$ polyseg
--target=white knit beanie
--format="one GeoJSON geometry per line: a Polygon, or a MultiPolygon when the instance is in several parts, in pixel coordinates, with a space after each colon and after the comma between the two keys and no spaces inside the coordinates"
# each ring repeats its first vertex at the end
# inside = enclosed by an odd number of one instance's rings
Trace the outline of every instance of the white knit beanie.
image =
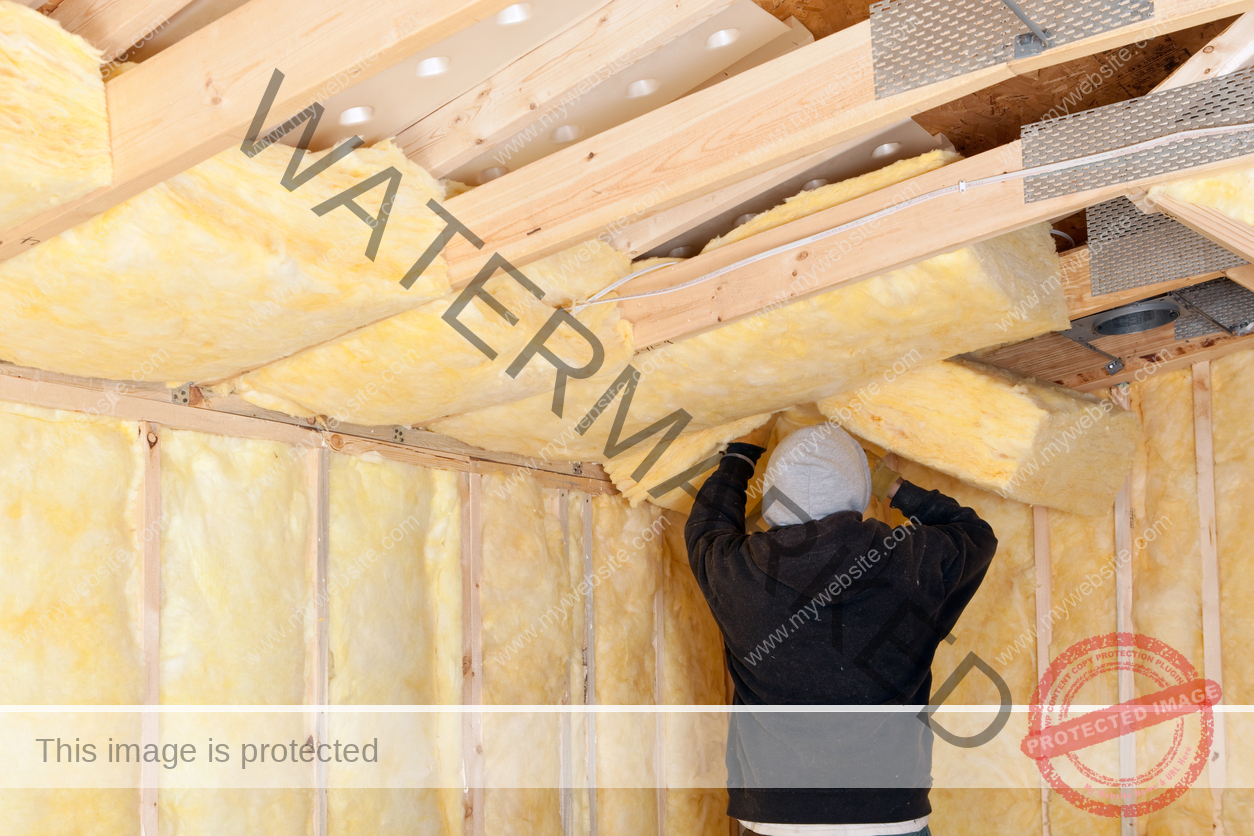
{"type": "Polygon", "coordinates": [[[868,505],[871,494],[871,479],[867,459],[860,445],[845,431],[834,424],[826,423],[798,430],[785,438],[772,453],[764,479],[763,501],[769,503],[762,514],[764,519],[771,528],[820,519],[838,511],[855,511],[861,514],[868,505]],[[805,513],[806,518],[800,520],[791,505],[805,513]]]}

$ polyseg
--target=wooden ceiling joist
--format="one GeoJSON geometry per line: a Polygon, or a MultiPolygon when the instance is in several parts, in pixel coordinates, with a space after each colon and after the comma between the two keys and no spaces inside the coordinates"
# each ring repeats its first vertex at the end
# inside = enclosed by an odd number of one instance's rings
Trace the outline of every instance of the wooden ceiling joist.
{"type": "Polygon", "coordinates": [[[587,89],[589,74],[596,78],[601,67],[611,70],[628,66],[730,6],[733,0],[612,0],[594,14],[572,26],[538,48],[398,134],[396,141],[408,157],[437,177],[443,177],[478,157],[483,151],[509,139],[545,115],[578,98],[587,89]]]}
{"type": "Polygon", "coordinates": [[[1254,347],[1254,335],[1238,336],[1214,334],[1181,341],[1175,339],[1173,325],[1169,324],[1153,330],[1131,335],[1106,337],[1094,342],[1095,347],[1123,359],[1125,369],[1114,375],[1107,375],[1103,369],[1107,359],[1058,334],[1049,334],[1014,345],[979,353],[981,361],[1028,376],[1052,381],[1076,390],[1094,392],[1119,383],[1143,380],[1153,375],[1186,367],[1203,360],[1214,360],[1232,353],[1254,347]]]}
{"type": "MultiPolygon", "coordinates": [[[[638,350],[691,336],[725,322],[888,271],[1031,225],[1063,216],[1123,194],[1127,189],[1251,163],[1253,154],[1188,170],[1079,192],[1026,204],[1021,180],[1013,179],[953,192],[897,211],[841,234],[779,252],[702,283],[660,295],[621,301],[625,317],[633,322],[638,350]]],[[[1015,142],[912,179],[641,277],[624,288],[624,295],[675,287],[756,255],[872,215],[920,195],[1022,168],[1021,144],[1015,142]]]]}
{"type": "Polygon", "coordinates": [[[1254,63],[1254,13],[1246,13],[1236,20],[1221,34],[1172,73],[1170,77],[1154,88],[1152,92],[1174,89],[1189,84],[1217,77],[1249,67],[1254,63]]]}
{"type": "Polygon", "coordinates": [[[285,75],[267,130],[328,94],[328,84],[341,75],[362,80],[509,5],[512,0],[376,0],[362,4],[346,4],[329,0],[253,0],[106,84],[115,180],[110,187],[41,215],[11,230],[0,231],[0,261],[66,230],[242,141],[276,67],[285,75]]]}
{"type": "Polygon", "coordinates": [[[169,19],[188,4],[191,0],[65,0],[49,14],[68,31],[76,33],[103,51],[106,64],[116,61],[134,46],[168,23],[169,19]]]}
{"type": "MultiPolygon", "coordinates": [[[[497,252],[519,265],[594,237],[608,229],[613,234],[644,217],[801,158],[1022,73],[1028,72],[1167,32],[1234,15],[1254,7],[1254,0],[1164,0],[1156,3],[1154,16],[1138,23],[883,99],[875,98],[869,22],[863,22],[563,150],[450,200],[447,209],[497,252]]],[[[459,236],[446,248],[453,285],[467,285],[483,262],[483,253],[459,236]]]]}

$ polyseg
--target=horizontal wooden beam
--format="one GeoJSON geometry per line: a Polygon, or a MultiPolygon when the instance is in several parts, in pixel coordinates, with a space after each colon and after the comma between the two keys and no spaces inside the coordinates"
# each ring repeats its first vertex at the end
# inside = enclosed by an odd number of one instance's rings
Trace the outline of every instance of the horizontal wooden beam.
{"type": "MultiPolygon", "coordinates": [[[[610,130],[598,134],[448,201],[448,210],[486,242],[488,247],[519,265],[605,233],[613,234],[642,218],[896,122],[1014,76],[1171,31],[1230,16],[1254,8],[1254,0],[1158,0],[1153,17],[1140,22],[914,90],[879,99],[875,97],[869,22],[860,23],[610,130]]],[[[483,262],[483,253],[459,235],[446,250],[453,285],[467,284],[483,262]]]]}
{"type": "Polygon", "coordinates": [[[1174,325],[1168,325],[1138,334],[1107,337],[1094,342],[1095,347],[1123,359],[1125,366],[1122,372],[1108,376],[1103,369],[1107,359],[1057,334],[1048,334],[1021,343],[975,354],[981,361],[1028,376],[1051,381],[1076,390],[1094,392],[1118,383],[1142,380],[1153,374],[1184,368],[1196,362],[1216,359],[1241,350],[1254,349],[1254,335],[1239,337],[1215,334],[1177,342],[1174,337],[1174,325]]]}
{"type": "MultiPolygon", "coordinates": [[[[1062,285],[1070,319],[1074,320],[1096,313],[1113,309],[1129,303],[1149,298],[1232,274],[1238,271],[1219,272],[1210,272],[1093,296],[1090,273],[1090,247],[1085,245],[1060,253],[1062,285]]],[[[1252,268],[1237,268],[1239,272],[1252,268]]]]}
{"type": "Polygon", "coordinates": [[[512,0],[372,0],[368,3],[348,4],[332,0],[252,0],[125,73],[106,82],[114,174],[113,185],[0,233],[0,261],[82,222],[242,141],[276,68],[286,76],[273,107],[270,128],[331,93],[328,85],[339,76],[362,80],[508,6],[512,0]]]}
{"type": "MultiPolygon", "coordinates": [[[[630,65],[728,7],[734,0],[612,0],[594,13],[399,133],[395,140],[406,156],[437,177],[443,177],[478,157],[485,150],[507,140],[543,118],[549,118],[586,92],[590,75],[597,80],[600,70],[615,71],[630,65]]],[[[562,122],[546,123],[545,131],[562,122]]]]}
{"type": "Polygon", "coordinates": [[[135,45],[160,29],[178,12],[189,4],[190,0],[65,0],[49,14],[68,31],[76,33],[101,50],[105,63],[112,63],[120,58],[135,45]]]}
{"type": "Polygon", "coordinates": [[[598,463],[536,462],[524,456],[487,451],[432,432],[404,428],[404,443],[393,442],[398,427],[369,427],[344,423],[331,428],[320,422],[255,407],[234,395],[205,397],[193,386],[189,403],[172,403],[171,390],[151,383],[134,384],[86,378],[5,364],[0,365],[0,401],[113,417],[124,420],[147,421],[167,427],[246,438],[279,441],[305,447],[325,445],[334,450],[354,454],[375,451],[394,460],[426,466],[480,473],[495,470],[526,470],[548,486],[595,492],[614,492],[610,477],[598,463]]]}
{"type": "MultiPolygon", "coordinates": [[[[637,350],[676,341],[739,318],[876,275],[1031,225],[1066,215],[1123,194],[1128,188],[1247,165],[1254,159],[1253,154],[1195,168],[1028,203],[1024,201],[1022,180],[1014,179],[958,190],[879,218],[847,232],[784,251],[734,269],[712,280],[652,297],[621,301],[624,316],[634,323],[637,350]]],[[[624,287],[624,295],[676,287],[770,250],[864,218],[918,196],[1022,168],[1021,145],[1018,141],[955,163],[644,276],[624,287]]]]}

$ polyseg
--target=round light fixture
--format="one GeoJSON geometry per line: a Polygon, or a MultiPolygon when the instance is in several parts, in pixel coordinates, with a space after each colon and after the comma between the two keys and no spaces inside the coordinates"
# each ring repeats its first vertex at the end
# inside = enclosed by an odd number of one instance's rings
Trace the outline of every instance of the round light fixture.
{"type": "Polygon", "coordinates": [[[650,95],[657,91],[660,85],[658,79],[649,78],[634,81],[628,86],[626,94],[627,98],[638,98],[650,95]]]}
{"type": "Polygon", "coordinates": [[[668,253],[668,257],[681,259],[685,258],[689,258],[697,254],[697,248],[692,246],[681,246],[673,249],[668,253]]]}
{"type": "Polygon", "coordinates": [[[417,64],[416,75],[421,78],[430,77],[441,75],[447,72],[450,65],[450,61],[448,57],[440,56],[423,59],[417,64]]]}
{"type": "Polygon", "coordinates": [[[820,188],[829,184],[828,179],[818,178],[806,182],[802,187],[802,191],[808,191],[820,188]]]}
{"type": "Polygon", "coordinates": [[[739,30],[734,28],[729,28],[716,31],[707,38],[706,43],[706,49],[717,49],[725,47],[733,43],[739,38],[740,34],[739,30]]]}
{"type": "Polygon", "coordinates": [[[495,166],[483,170],[479,175],[478,180],[479,184],[483,184],[500,177],[508,173],[509,169],[503,166],[495,166]]]}
{"type": "Polygon", "coordinates": [[[747,223],[756,217],[758,213],[747,213],[737,217],[733,223],[733,229],[747,223]]]}
{"type": "Polygon", "coordinates": [[[499,25],[506,26],[514,25],[524,22],[530,18],[532,14],[532,6],[528,3],[518,3],[507,7],[498,13],[496,20],[499,25]]]}
{"type": "Polygon", "coordinates": [[[878,146],[872,151],[871,156],[876,159],[890,156],[899,152],[902,148],[902,144],[898,142],[889,142],[878,146]]]}
{"type": "Polygon", "coordinates": [[[1176,303],[1168,299],[1160,299],[1133,303],[1093,317],[1092,330],[1097,336],[1108,336],[1134,334],[1154,329],[1175,321],[1180,315],[1180,309],[1176,303]]]}
{"type": "Polygon", "coordinates": [[[373,117],[373,108],[368,106],[361,106],[347,109],[340,114],[339,119],[340,124],[345,126],[361,124],[367,122],[373,117]]]}
{"type": "Polygon", "coordinates": [[[554,130],[551,136],[551,141],[558,144],[563,144],[571,142],[579,137],[581,130],[578,125],[570,124],[560,126],[554,130]]]}

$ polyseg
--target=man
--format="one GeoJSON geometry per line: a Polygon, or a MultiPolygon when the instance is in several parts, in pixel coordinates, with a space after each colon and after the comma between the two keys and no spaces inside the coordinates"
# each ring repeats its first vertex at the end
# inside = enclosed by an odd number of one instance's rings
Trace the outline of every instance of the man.
{"type": "Polygon", "coordinates": [[[998,545],[992,529],[972,511],[946,496],[914,486],[880,463],[872,474],[860,445],[832,423],[802,429],[787,437],[774,451],[764,484],[762,515],[770,530],[746,534],[746,489],[774,422],[729,445],[716,471],[701,488],[684,531],[690,564],[723,635],[736,706],[916,706],[910,710],[866,711],[741,711],[732,715],[728,745],[729,815],[740,820],[748,832],[765,836],[928,836],[932,731],[919,709],[930,702],[932,657],[981,583],[998,545]],[[861,516],[873,494],[890,500],[911,522],[897,528],[861,516]]]}

